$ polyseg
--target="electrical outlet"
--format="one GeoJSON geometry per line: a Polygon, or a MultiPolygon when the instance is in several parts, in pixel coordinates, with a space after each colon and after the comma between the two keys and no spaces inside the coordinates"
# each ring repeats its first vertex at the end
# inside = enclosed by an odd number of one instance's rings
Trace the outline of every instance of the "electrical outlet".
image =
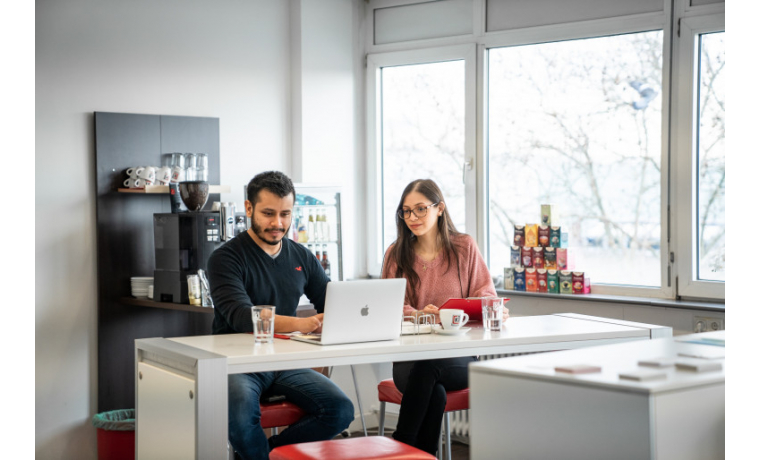
{"type": "Polygon", "coordinates": [[[694,332],[707,332],[725,329],[724,324],[724,319],[716,317],[710,317],[694,316],[693,319],[693,328],[694,332]]]}

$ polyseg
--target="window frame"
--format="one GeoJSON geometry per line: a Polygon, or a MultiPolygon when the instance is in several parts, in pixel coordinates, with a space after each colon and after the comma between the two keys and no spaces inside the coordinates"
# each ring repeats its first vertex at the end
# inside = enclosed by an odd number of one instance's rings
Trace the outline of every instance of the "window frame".
{"type": "Polygon", "coordinates": [[[635,286],[594,284],[594,294],[671,299],[685,298],[692,300],[709,299],[725,300],[725,283],[720,281],[720,287],[684,282],[684,261],[692,256],[684,252],[697,241],[685,226],[688,221],[684,216],[689,210],[694,197],[685,191],[691,185],[691,178],[682,165],[685,146],[678,143],[678,139],[688,139],[692,136],[690,115],[684,126],[683,101],[684,81],[691,83],[692,72],[682,72],[684,26],[691,26],[709,16],[724,18],[725,2],[691,6],[689,0],[663,0],[663,11],[618,17],[500,31],[486,32],[486,0],[473,0],[473,34],[377,45],[373,41],[373,12],[375,8],[420,3],[421,0],[370,0],[365,10],[367,20],[365,32],[366,76],[367,216],[367,271],[372,276],[379,275],[384,248],[380,248],[382,236],[379,189],[380,155],[377,125],[380,121],[377,103],[379,90],[377,75],[378,66],[435,62],[441,50],[458,48],[475,49],[474,58],[466,63],[466,156],[473,158],[474,167],[468,173],[466,186],[467,212],[466,221],[468,233],[475,237],[485,258],[489,258],[489,187],[487,174],[488,50],[492,48],[543,43],[658,30],[663,30],[663,61],[661,193],[661,288],[651,288],[635,286]]]}
{"type": "Polygon", "coordinates": [[[678,296],[696,299],[725,299],[725,281],[698,280],[697,275],[698,239],[696,223],[698,183],[696,178],[698,170],[696,149],[698,130],[698,123],[696,109],[698,105],[698,95],[696,90],[699,84],[698,68],[699,54],[698,38],[701,34],[725,31],[725,12],[714,13],[715,6],[711,5],[710,14],[698,15],[684,15],[679,22],[679,35],[677,39],[676,67],[674,71],[674,79],[676,83],[674,126],[672,132],[672,146],[674,162],[677,166],[675,174],[676,178],[677,218],[676,227],[678,296]]]}
{"type": "MultiPolygon", "coordinates": [[[[626,285],[593,284],[594,294],[621,296],[631,296],[651,298],[674,298],[676,294],[674,272],[669,261],[669,255],[672,251],[669,228],[669,193],[670,181],[669,160],[670,78],[670,12],[666,8],[666,12],[650,13],[621,18],[593,20],[569,24],[563,24],[502,32],[488,33],[484,40],[483,53],[481,58],[484,62],[483,69],[487,69],[487,53],[489,49],[516,46],[521,46],[562,41],[566,41],[659,30],[663,31],[662,129],[661,152],[661,249],[660,253],[661,275],[661,287],[650,287],[626,285]]],[[[483,217],[479,222],[484,228],[485,238],[490,238],[487,205],[489,198],[488,172],[484,169],[483,183],[485,190],[483,217]]],[[[487,97],[488,87],[487,74],[485,70],[479,82],[484,89],[483,108],[482,113],[487,113],[488,102],[487,97]]],[[[487,126],[483,126],[481,144],[486,146],[488,142],[487,126]]],[[[481,250],[490,265],[488,244],[481,244],[481,250]]],[[[488,162],[486,148],[482,153],[484,164],[488,162]]],[[[483,125],[487,125],[487,121],[484,117],[483,125]]]]}
{"type": "Polygon", "coordinates": [[[381,74],[383,68],[407,65],[414,65],[459,60],[463,60],[465,67],[465,157],[464,172],[466,223],[469,233],[474,234],[473,229],[478,229],[477,220],[477,208],[475,188],[476,180],[476,91],[476,44],[466,44],[441,47],[368,54],[366,74],[367,134],[367,211],[368,224],[367,241],[368,245],[367,264],[368,275],[379,277],[382,269],[383,256],[386,249],[384,245],[382,216],[383,208],[382,183],[382,114],[381,97],[382,85],[381,74]]]}

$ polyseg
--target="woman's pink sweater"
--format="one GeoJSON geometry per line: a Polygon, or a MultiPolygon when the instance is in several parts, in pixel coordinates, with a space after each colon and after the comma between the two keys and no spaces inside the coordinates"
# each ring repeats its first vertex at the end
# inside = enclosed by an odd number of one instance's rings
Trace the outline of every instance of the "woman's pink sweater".
{"type": "MultiPolygon", "coordinates": [[[[417,287],[417,302],[414,306],[406,293],[405,304],[417,310],[422,310],[426,305],[431,304],[439,307],[451,298],[483,297],[496,295],[495,288],[488,269],[474,240],[468,234],[460,234],[451,239],[458,251],[459,261],[459,271],[457,271],[456,262],[452,257],[451,266],[447,271],[447,264],[441,251],[433,261],[425,262],[416,253],[413,267],[420,279],[420,283],[417,287]]],[[[382,274],[382,278],[396,278],[397,265],[391,254],[392,244],[386,252],[382,274]]]]}

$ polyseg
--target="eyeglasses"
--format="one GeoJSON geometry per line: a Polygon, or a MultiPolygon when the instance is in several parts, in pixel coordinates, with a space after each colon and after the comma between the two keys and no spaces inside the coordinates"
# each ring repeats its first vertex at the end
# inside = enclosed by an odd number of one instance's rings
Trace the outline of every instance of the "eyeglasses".
{"type": "Polygon", "coordinates": [[[405,220],[410,218],[412,213],[418,218],[422,218],[426,216],[429,208],[436,206],[440,203],[439,202],[426,206],[420,206],[413,209],[400,209],[397,213],[398,217],[405,220]]]}

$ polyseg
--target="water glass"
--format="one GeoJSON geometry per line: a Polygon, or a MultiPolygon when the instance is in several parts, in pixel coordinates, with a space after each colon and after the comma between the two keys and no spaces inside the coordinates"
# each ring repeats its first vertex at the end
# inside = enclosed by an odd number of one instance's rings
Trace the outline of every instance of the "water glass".
{"type": "Polygon", "coordinates": [[[499,297],[486,297],[482,299],[482,310],[483,326],[486,331],[500,331],[502,326],[503,318],[504,299],[499,297]]]}
{"type": "Polygon", "coordinates": [[[185,156],[185,181],[197,181],[197,156],[193,153],[187,153],[185,156]]]}
{"type": "Polygon", "coordinates": [[[254,342],[257,343],[272,343],[274,336],[275,306],[251,306],[252,315],[254,342]]]}
{"type": "Polygon", "coordinates": [[[198,153],[196,161],[196,180],[203,181],[208,181],[208,158],[207,154],[203,153],[198,153]]]}

